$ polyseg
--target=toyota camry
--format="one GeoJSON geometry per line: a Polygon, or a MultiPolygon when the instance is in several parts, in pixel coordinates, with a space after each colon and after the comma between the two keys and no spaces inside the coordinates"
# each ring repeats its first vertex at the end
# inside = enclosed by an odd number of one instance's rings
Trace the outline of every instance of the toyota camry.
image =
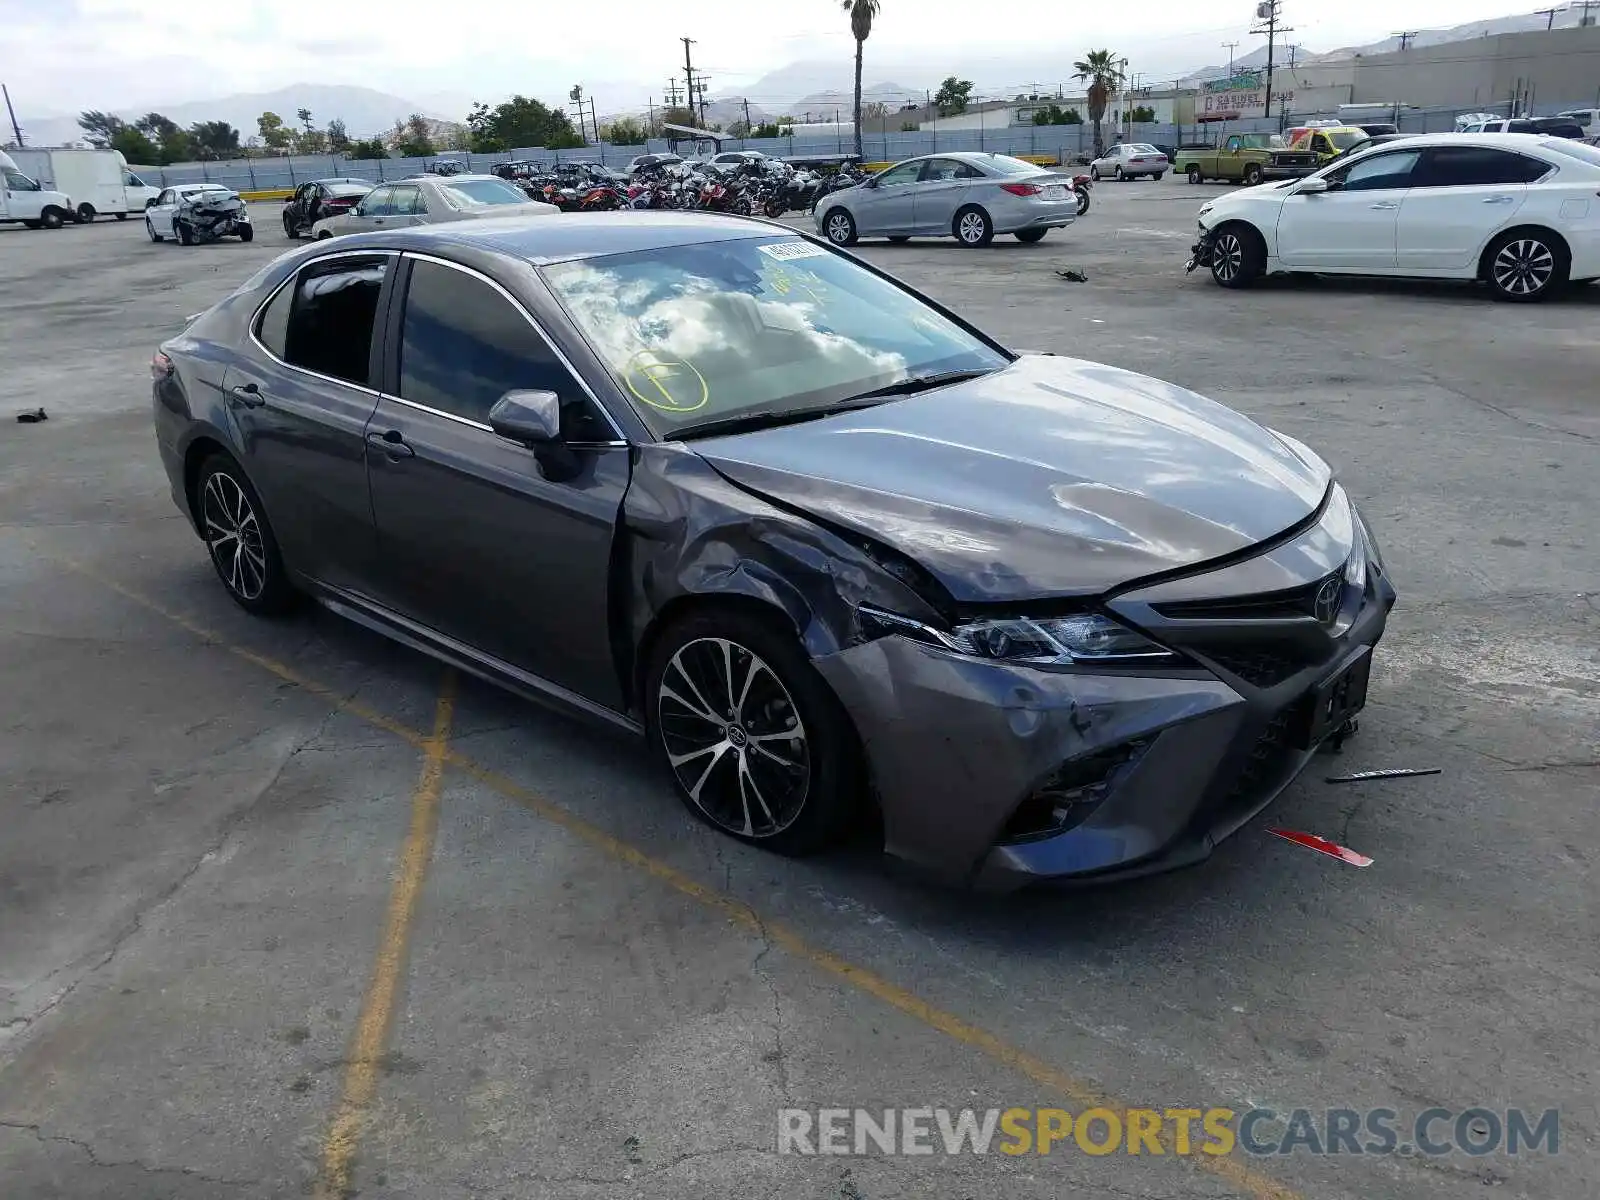
{"type": "Polygon", "coordinates": [[[471,222],[360,235],[296,250],[265,267],[153,355],[155,430],[173,492],[231,597],[252,614],[281,614],[302,597],[528,697],[642,736],[691,814],[726,834],[788,855],[817,850],[857,827],[881,828],[885,851],[954,881],[999,890],[1046,879],[1111,879],[1197,861],[1273,799],[1364,704],[1372,656],[1395,596],[1374,536],[1325,462],[1307,446],[1180,387],[1093,362],[1017,352],[866,262],[780,225],[703,214],[655,213],[471,222]]]}

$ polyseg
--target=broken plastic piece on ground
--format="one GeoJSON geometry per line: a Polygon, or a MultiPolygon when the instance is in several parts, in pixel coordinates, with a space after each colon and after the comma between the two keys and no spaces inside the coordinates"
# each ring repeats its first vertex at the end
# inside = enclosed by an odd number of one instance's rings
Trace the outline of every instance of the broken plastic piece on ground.
{"type": "Polygon", "coordinates": [[[16,418],[18,423],[37,423],[49,419],[44,409],[40,408],[19,413],[16,418]]]}
{"type": "Polygon", "coordinates": [[[1350,849],[1316,835],[1269,826],[1268,832],[1279,837],[1317,852],[1340,860],[1350,865],[1363,868],[1372,865],[1373,859],[1350,849]]]}
{"type": "Polygon", "coordinates": [[[1326,777],[1325,783],[1335,784],[1378,779],[1433,775],[1442,773],[1442,768],[1392,768],[1356,772],[1346,775],[1326,777]]]}
{"type": "Polygon", "coordinates": [[[1078,283],[1087,282],[1087,275],[1081,271],[1074,269],[1062,269],[1058,268],[1055,272],[1058,276],[1070,282],[1074,282],[1078,283]]]}

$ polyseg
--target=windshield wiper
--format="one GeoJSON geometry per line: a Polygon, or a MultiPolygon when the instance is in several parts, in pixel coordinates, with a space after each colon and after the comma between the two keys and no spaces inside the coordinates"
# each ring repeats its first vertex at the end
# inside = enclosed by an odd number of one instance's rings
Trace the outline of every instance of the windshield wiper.
{"type": "Polygon", "coordinates": [[[683,440],[701,437],[744,432],[801,422],[834,414],[856,406],[853,397],[842,402],[787,410],[750,413],[705,421],[684,426],[664,435],[664,440],[683,440]]]}
{"type": "Polygon", "coordinates": [[[905,395],[988,375],[998,368],[952,370],[913,376],[850,396],[841,405],[868,398],[905,395]]]}

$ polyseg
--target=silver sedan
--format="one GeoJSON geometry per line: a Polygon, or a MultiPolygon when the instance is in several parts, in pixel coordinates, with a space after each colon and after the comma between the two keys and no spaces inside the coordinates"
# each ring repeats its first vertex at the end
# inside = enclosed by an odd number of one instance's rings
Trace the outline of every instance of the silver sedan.
{"type": "Polygon", "coordinates": [[[1108,175],[1120,181],[1141,176],[1152,176],[1158,181],[1171,166],[1166,155],[1155,146],[1142,143],[1125,143],[1113,146],[1107,153],[1090,163],[1090,176],[1096,180],[1108,175]]]}
{"type": "Polygon", "coordinates": [[[318,220],[312,227],[313,238],[321,239],[346,234],[476,218],[506,216],[555,215],[561,211],[553,205],[531,200],[521,189],[493,175],[425,175],[377,186],[349,211],[318,220]]]}
{"type": "Polygon", "coordinates": [[[996,234],[1012,233],[1022,242],[1038,242],[1049,229],[1070,225],[1076,218],[1078,205],[1070,178],[1008,155],[962,152],[918,157],[894,165],[858,185],[828,194],[814,211],[817,229],[835,245],[852,246],[859,237],[887,236],[891,241],[904,241],[913,236],[955,237],[962,246],[987,246],[996,234]]]}

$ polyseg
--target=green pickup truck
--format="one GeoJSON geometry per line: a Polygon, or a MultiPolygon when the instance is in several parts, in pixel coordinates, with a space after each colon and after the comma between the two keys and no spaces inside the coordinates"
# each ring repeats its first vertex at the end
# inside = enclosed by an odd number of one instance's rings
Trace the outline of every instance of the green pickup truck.
{"type": "Polygon", "coordinates": [[[1219,179],[1253,185],[1268,180],[1298,177],[1312,173],[1320,165],[1316,153],[1308,148],[1295,149],[1283,146],[1272,134],[1229,134],[1220,147],[1212,145],[1180,145],[1174,164],[1176,169],[1185,173],[1190,183],[1201,183],[1208,179],[1219,179]]]}

